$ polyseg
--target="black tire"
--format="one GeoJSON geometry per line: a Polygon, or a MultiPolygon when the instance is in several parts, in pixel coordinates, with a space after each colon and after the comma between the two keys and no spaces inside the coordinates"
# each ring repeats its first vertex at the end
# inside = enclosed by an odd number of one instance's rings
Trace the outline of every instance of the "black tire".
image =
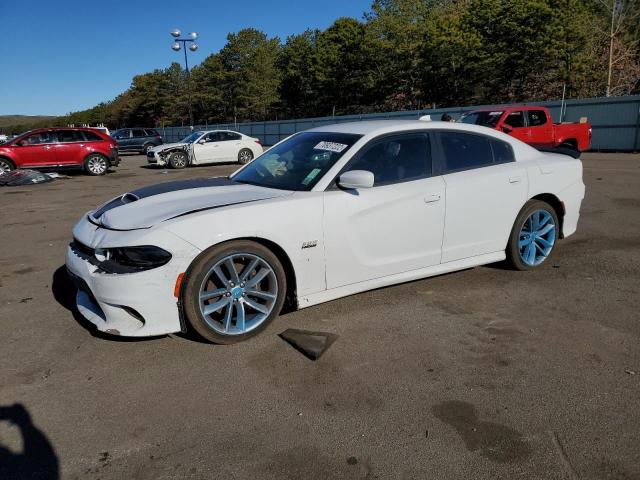
{"type": "Polygon", "coordinates": [[[556,213],[553,207],[549,204],[540,200],[530,200],[524,206],[518,215],[512,228],[506,250],[507,260],[514,269],[523,271],[535,269],[547,261],[552,255],[559,236],[560,224],[556,213]],[[544,210],[550,214],[553,220],[555,227],[555,235],[553,245],[550,252],[544,260],[535,266],[529,265],[523,261],[520,255],[518,245],[520,238],[520,233],[526,220],[537,210],[544,210]]]}
{"type": "Polygon", "coordinates": [[[243,164],[243,165],[248,163],[252,161],[254,157],[253,153],[250,149],[246,148],[244,148],[239,151],[238,156],[238,163],[243,164]]]}
{"type": "Polygon", "coordinates": [[[15,165],[10,160],[3,157],[0,157],[0,174],[7,172],[9,172],[15,169],[15,165]]]}
{"type": "Polygon", "coordinates": [[[107,173],[109,166],[109,162],[108,158],[103,155],[96,153],[92,153],[85,158],[84,165],[84,169],[87,174],[91,176],[99,176],[104,175],[107,173]]]}
{"type": "Polygon", "coordinates": [[[228,242],[215,246],[204,252],[195,260],[186,273],[182,285],[181,298],[185,317],[189,325],[203,338],[213,343],[220,344],[234,344],[248,339],[262,332],[282,310],[286,294],[286,276],[280,261],[271,250],[256,242],[244,240],[237,240],[228,242]],[[233,254],[246,254],[259,257],[269,264],[277,280],[277,294],[270,314],[258,326],[244,334],[228,335],[222,334],[216,331],[206,322],[200,309],[200,288],[214,265],[224,258],[233,254]]]}
{"type": "Polygon", "coordinates": [[[188,158],[186,152],[178,151],[171,153],[169,157],[169,164],[172,168],[177,169],[181,169],[186,167],[188,162],[188,158]]]}
{"type": "Polygon", "coordinates": [[[575,152],[579,152],[577,144],[578,143],[574,140],[567,140],[560,145],[560,148],[563,148],[571,150],[575,152]]]}

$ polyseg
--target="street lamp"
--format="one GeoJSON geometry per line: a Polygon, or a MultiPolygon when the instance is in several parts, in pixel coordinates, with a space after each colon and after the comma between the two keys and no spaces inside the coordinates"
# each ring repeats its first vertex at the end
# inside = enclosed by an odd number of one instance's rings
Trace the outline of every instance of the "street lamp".
{"type": "Polygon", "coordinates": [[[170,32],[172,37],[174,37],[174,43],[170,46],[176,53],[182,49],[184,53],[185,68],[187,75],[188,105],[189,111],[190,125],[193,129],[194,120],[193,117],[191,96],[190,73],[187,56],[187,47],[191,52],[197,51],[198,45],[194,42],[198,37],[198,32],[191,32],[187,34],[186,38],[181,38],[181,31],[178,29],[174,29],[170,32]]]}

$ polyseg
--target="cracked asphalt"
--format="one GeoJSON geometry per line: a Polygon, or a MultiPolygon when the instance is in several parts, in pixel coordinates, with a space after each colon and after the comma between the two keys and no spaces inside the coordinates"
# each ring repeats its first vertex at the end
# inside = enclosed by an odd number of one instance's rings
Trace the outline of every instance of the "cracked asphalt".
{"type": "Polygon", "coordinates": [[[144,168],[143,156],[126,156],[116,172],[97,178],[74,175],[48,184],[0,189],[0,460],[0,478],[89,479],[249,478],[488,479],[640,479],[640,154],[584,154],[586,194],[577,234],[559,243],[552,258],[536,272],[516,272],[492,265],[368,292],[278,317],[258,338],[234,346],[214,346],[180,335],[134,341],[94,335],[73,307],[74,290],[61,268],[73,225],[83,213],[115,195],[137,187],[168,180],[228,174],[235,165],[193,168],[180,171],[144,168]],[[339,337],[319,361],[311,362],[277,336],[288,327],[333,333],[339,337]]]}

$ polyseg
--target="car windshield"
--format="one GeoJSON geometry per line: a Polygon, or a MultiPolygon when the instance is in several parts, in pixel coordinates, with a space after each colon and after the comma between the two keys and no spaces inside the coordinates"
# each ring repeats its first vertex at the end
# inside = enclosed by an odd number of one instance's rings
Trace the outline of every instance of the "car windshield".
{"type": "Polygon", "coordinates": [[[193,143],[205,133],[201,131],[196,131],[191,134],[183,139],[180,143],[193,143]]]}
{"type": "Polygon", "coordinates": [[[361,136],[357,134],[313,132],[305,132],[293,136],[285,141],[269,150],[256,159],[231,178],[237,182],[285,190],[304,191],[310,190],[325,174],[349,149],[361,136]]]}
{"type": "Polygon", "coordinates": [[[470,124],[474,124],[488,127],[495,128],[504,111],[475,111],[462,115],[459,122],[470,124]]]}

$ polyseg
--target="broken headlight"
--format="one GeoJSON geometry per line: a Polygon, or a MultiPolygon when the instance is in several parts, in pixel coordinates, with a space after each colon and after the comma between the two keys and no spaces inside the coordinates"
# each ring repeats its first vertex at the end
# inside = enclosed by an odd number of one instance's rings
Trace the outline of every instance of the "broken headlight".
{"type": "Polygon", "coordinates": [[[168,263],[172,257],[170,253],[156,246],[136,246],[132,247],[104,248],[96,248],[94,255],[99,263],[99,268],[106,273],[133,273],[148,270],[162,266],[168,263]]]}

